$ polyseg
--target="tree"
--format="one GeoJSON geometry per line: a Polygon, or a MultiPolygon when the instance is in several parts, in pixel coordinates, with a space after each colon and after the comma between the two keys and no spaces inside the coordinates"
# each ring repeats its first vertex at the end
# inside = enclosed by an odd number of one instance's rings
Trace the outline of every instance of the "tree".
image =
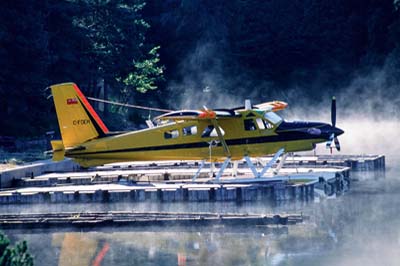
{"type": "MultiPolygon", "coordinates": [[[[74,16],[73,22],[73,26],[81,30],[85,36],[88,46],[86,52],[88,59],[90,71],[90,83],[94,84],[99,80],[103,80],[105,84],[104,88],[112,88],[111,94],[118,95],[126,89],[124,81],[127,77],[130,81],[135,73],[142,75],[150,74],[150,72],[135,72],[131,73],[130,68],[133,61],[136,69],[140,68],[143,69],[139,62],[147,63],[151,63],[147,57],[146,52],[151,50],[150,55],[155,56],[157,49],[153,50],[151,46],[145,43],[145,32],[149,28],[149,24],[142,18],[141,11],[145,5],[144,0],[122,0],[112,1],[76,0],[75,3],[79,6],[80,14],[74,16]]],[[[152,64],[146,66],[146,70],[150,70],[152,64]]],[[[139,90],[143,90],[143,84],[140,84],[139,90]]],[[[92,91],[96,89],[92,87],[92,91]]]]}
{"type": "Polygon", "coordinates": [[[104,84],[104,98],[117,98],[129,89],[143,91],[156,88],[158,79],[162,74],[162,68],[158,66],[158,54],[155,45],[147,44],[145,36],[149,25],[143,18],[141,13],[145,4],[144,0],[55,0],[37,1],[5,0],[0,3],[0,81],[0,135],[36,136],[41,135],[57,122],[46,115],[51,109],[53,103],[45,98],[49,94],[43,90],[50,84],[71,81],[77,82],[87,95],[98,97],[100,93],[99,84],[104,84]],[[136,74],[141,76],[137,78],[138,84],[131,83],[136,74]],[[132,87],[138,85],[138,89],[132,87]],[[125,83],[125,79],[130,81],[125,83]]]}
{"type": "Polygon", "coordinates": [[[132,62],[134,67],[133,72],[129,73],[127,77],[124,80],[125,85],[135,88],[138,92],[144,93],[148,91],[157,89],[156,82],[162,77],[163,71],[163,66],[159,66],[159,55],[157,52],[160,47],[158,46],[150,50],[148,54],[150,58],[145,59],[142,61],[136,62],[132,62]]]}
{"type": "Polygon", "coordinates": [[[48,64],[48,37],[44,22],[44,4],[42,1],[28,0],[17,0],[15,1],[1,1],[0,6],[0,108],[0,135],[17,133],[21,135],[26,135],[30,133],[36,133],[45,127],[47,120],[44,115],[46,108],[44,107],[46,102],[43,96],[43,91],[47,85],[47,81],[46,72],[48,64]],[[27,127],[32,128],[32,132],[26,130],[27,127]]]}
{"type": "Polygon", "coordinates": [[[33,257],[29,254],[27,245],[26,241],[18,242],[15,247],[10,247],[10,241],[4,234],[0,233],[0,266],[32,266],[34,265],[33,261],[33,257]]]}

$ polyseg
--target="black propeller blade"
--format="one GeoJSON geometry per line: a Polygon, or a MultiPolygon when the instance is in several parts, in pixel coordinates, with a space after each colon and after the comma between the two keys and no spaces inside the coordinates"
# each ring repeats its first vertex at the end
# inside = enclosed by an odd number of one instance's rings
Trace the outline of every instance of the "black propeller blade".
{"type": "Polygon", "coordinates": [[[338,139],[335,135],[334,140],[335,146],[338,152],[339,150],[340,152],[340,144],[338,139]]]}
{"type": "Polygon", "coordinates": [[[333,133],[332,133],[329,138],[329,139],[326,143],[326,148],[331,148],[331,146],[335,136],[334,135],[333,133]]]}
{"type": "MultiPolygon", "coordinates": [[[[332,97],[331,110],[331,120],[332,128],[335,129],[336,123],[336,98],[334,97],[332,97]]],[[[326,147],[331,149],[332,143],[333,141],[335,145],[337,151],[340,151],[340,144],[338,139],[335,133],[332,133],[329,138],[329,139],[326,144],[326,147]]]]}
{"type": "Polygon", "coordinates": [[[334,97],[332,97],[331,110],[331,121],[332,127],[335,127],[336,123],[336,98],[334,97]]]}

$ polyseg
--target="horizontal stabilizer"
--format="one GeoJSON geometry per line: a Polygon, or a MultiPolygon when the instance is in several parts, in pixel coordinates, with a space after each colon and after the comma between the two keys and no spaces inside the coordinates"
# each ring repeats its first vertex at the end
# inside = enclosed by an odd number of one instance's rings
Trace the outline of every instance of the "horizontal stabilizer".
{"type": "Polygon", "coordinates": [[[53,161],[60,161],[64,160],[65,151],[64,146],[62,140],[54,140],[50,142],[52,143],[51,144],[53,153],[53,158],[52,156],[53,161]]]}

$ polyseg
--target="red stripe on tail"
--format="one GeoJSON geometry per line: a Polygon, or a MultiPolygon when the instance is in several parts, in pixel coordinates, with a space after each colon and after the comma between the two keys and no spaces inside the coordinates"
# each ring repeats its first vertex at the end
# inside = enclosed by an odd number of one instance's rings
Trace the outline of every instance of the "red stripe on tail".
{"type": "Polygon", "coordinates": [[[87,109],[105,134],[109,132],[108,128],[107,128],[103,122],[97,114],[84,95],[81,91],[76,84],[73,84],[74,88],[80,98],[87,109]]]}

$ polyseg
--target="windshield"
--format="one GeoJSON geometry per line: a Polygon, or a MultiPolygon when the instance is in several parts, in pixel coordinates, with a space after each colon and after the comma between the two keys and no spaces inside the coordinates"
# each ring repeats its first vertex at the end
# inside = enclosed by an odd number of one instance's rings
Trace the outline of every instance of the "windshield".
{"type": "Polygon", "coordinates": [[[277,124],[281,122],[283,119],[275,113],[273,112],[268,112],[264,114],[264,118],[273,124],[277,124]]]}

